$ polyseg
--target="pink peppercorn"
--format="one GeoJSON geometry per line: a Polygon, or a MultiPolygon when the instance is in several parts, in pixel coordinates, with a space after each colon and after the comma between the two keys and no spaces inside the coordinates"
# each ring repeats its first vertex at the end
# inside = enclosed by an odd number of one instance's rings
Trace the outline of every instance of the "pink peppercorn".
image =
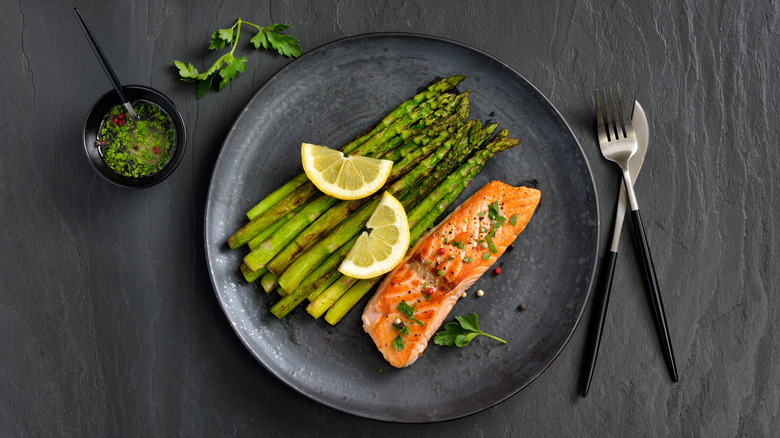
{"type": "Polygon", "coordinates": [[[444,255],[446,251],[445,250],[445,249],[440,247],[437,252],[438,252],[439,255],[444,255]]]}
{"type": "Polygon", "coordinates": [[[494,269],[494,273],[497,275],[501,274],[501,269],[500,267],[497,267],[494,269]]]}

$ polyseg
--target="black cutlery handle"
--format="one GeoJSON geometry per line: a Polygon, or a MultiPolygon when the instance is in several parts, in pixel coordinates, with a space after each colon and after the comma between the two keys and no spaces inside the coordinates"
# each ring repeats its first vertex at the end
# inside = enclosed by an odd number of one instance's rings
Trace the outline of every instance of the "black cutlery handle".
{"type": "Polygon", "coordinates": [[[122,103],[126,103],[128,100],[120,83],[117,77],[93,35],[87,24],[81,15],[79,9],[74,7],[74,13],[80,26],[92,49],[111,84],[118,94],[122,103]]]}
{"type": "Polygon", "coordinates": [[[582,397],[586,397],[588,393],[595,368],[599,348],[606,316],[609,299],[611,292],[617,256],[616,252],[608,251],[603,261],[603,270],[601,274],[599,287],[597,293],[594,297],[592,313],[587,334],[586,343],[580,377],[580,393],[582,397]]]}
{"type": "Polygon", "coordinates": [[[641,264],[640,269],[642,270],[652,309],[654,321],[659,338],[670,377],[673,382],[678,382],[678,375],[675,361],[667,322],[659,285],[657,279],[654,266],[641,217],[638,209],[631,211],[631,215],[634,234],[639,250],[641,264]]]}

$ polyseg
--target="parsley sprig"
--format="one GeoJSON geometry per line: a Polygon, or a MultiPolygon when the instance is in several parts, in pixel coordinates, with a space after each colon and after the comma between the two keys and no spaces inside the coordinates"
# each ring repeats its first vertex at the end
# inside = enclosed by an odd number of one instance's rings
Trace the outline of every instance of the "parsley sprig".
{"type": "Polygon", "coordinates": [[[487,243],[489,251],[494,254],[497,253],[497,248],[496,248],[494,243],[491,238],[495,235],[495,229],[493,229],[485,236],[485,240],[487,243]]]}
{"type": "Polygon", "coordinates": [[[478,324],[478,317],[476,313],[472,313],[466,316],[456,317],[457,322],[450,322],[445,325],[445,330],[437,333],[433,341],[438,345],[463,347],[467,345],[478,335],[483,335],[500,342],[506,345],[506,341],[481,331],[478,324]]]}
{"type": "Polygon", "coordinates": [[[393,323],[393,328],[399,333],[393,341],[392,346],[398,350],[403,350],[405,346],[403,342],[403,335],[407,335],[411,333],[410,332],[409,327],[402,323],[398,324],[393,323]]]}
{"type": "Polygon", "coordinates": [[[497,200],[488,206],[489,211],[488,212],[488,216],[491,220],[496,221],[501,225],[507,219],[500,214],[500,208],[497,200]]]}
{"type": "MultiPolygon", "coordinates": [[[[393,328],[399,332],[395,339],[393,340],[392,345],[396,350],[403,350],[405,346],[403,340],[403,336],[411,333],[409,327],[402,322],[399,324],[393,323],[393,328]]],[[[417,304],[416,301],[412,307],[404,301],[400,301],[396,309],[409,319],[412,323],[416,323],[422,326],[426,325],[421,321],[414,317],[414,310],[417,304]]]]}
{"type": "Polygon", "coordinates": [[[393,340],[392,345],[396,350],[402,351],[405,347],[403,340],[402,334],[400,334],[393,340]]]}
{"type": "Polygon", "coordinates": [[[417,304],[416,301],[412,307],[404,301],[402,301],[397,305],[397,310],[406,316],[411,322],[416,323],[422,326],[426,325],[416,318],[414,316],[414,310],[417,304]]]}
{"type": "Polygon", "coordinates": [[[201,73],[190,63],[185,64],[175,59],[174,64],[179,70],[180,80],[187,82],[198,82],[196,98],[200,99],[212,85],[213,79],[218,76],[222,78],[219,83],[218,90],[221,91],[239,73],[243,73],[246,69],[247,58],[243,56],[238,57],[234,55],[240,35],[242,24],[257,28],[257,34],[249,41],[257,49],[275,49],[279,54],[289,57],[297,57],[301,55],[302,51],[297,39],[291,36],[277,33],[291,27],[290,25],[279,23],[264,27],[245,21],[239,18],[231,28],[215,30],[211,36],[209,49],[218,50],[230,45],[230,51],[222,56],[207,70],[201,73]]]}

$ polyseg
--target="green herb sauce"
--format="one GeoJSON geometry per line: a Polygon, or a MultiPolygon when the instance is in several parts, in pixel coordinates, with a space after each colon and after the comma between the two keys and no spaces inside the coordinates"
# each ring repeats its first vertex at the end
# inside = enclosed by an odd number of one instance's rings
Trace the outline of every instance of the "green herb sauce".
{"type": "Polygon", "coordinates": [[[102,157],[108,166],[118,173],[125,176],[138,178],[154,175],[164,168],[170,161],[176,146],[176,134],[171,117],[157,105],[148,101],[135,101],[131,104],[141,120],[133,120],[127,112],[123,105],[114,106],[106,115],[102,121],[96,143],[102,157]]]}

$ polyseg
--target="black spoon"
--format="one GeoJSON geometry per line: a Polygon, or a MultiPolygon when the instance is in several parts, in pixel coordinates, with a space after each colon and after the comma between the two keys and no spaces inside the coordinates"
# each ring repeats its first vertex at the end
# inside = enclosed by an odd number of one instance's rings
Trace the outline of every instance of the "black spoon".
{"type": "Polygon", "coordinates": [[[97,42],[93,36],[86,22],[85,22],[78,9],[74,7],[74,13],[85,35],[97,58],[113,87],[118,94],[123,104],[132,118],[136,120],[140,119],[134,110],[124,92],[123,88],[110,65],[104,55],[97,42]]]}

